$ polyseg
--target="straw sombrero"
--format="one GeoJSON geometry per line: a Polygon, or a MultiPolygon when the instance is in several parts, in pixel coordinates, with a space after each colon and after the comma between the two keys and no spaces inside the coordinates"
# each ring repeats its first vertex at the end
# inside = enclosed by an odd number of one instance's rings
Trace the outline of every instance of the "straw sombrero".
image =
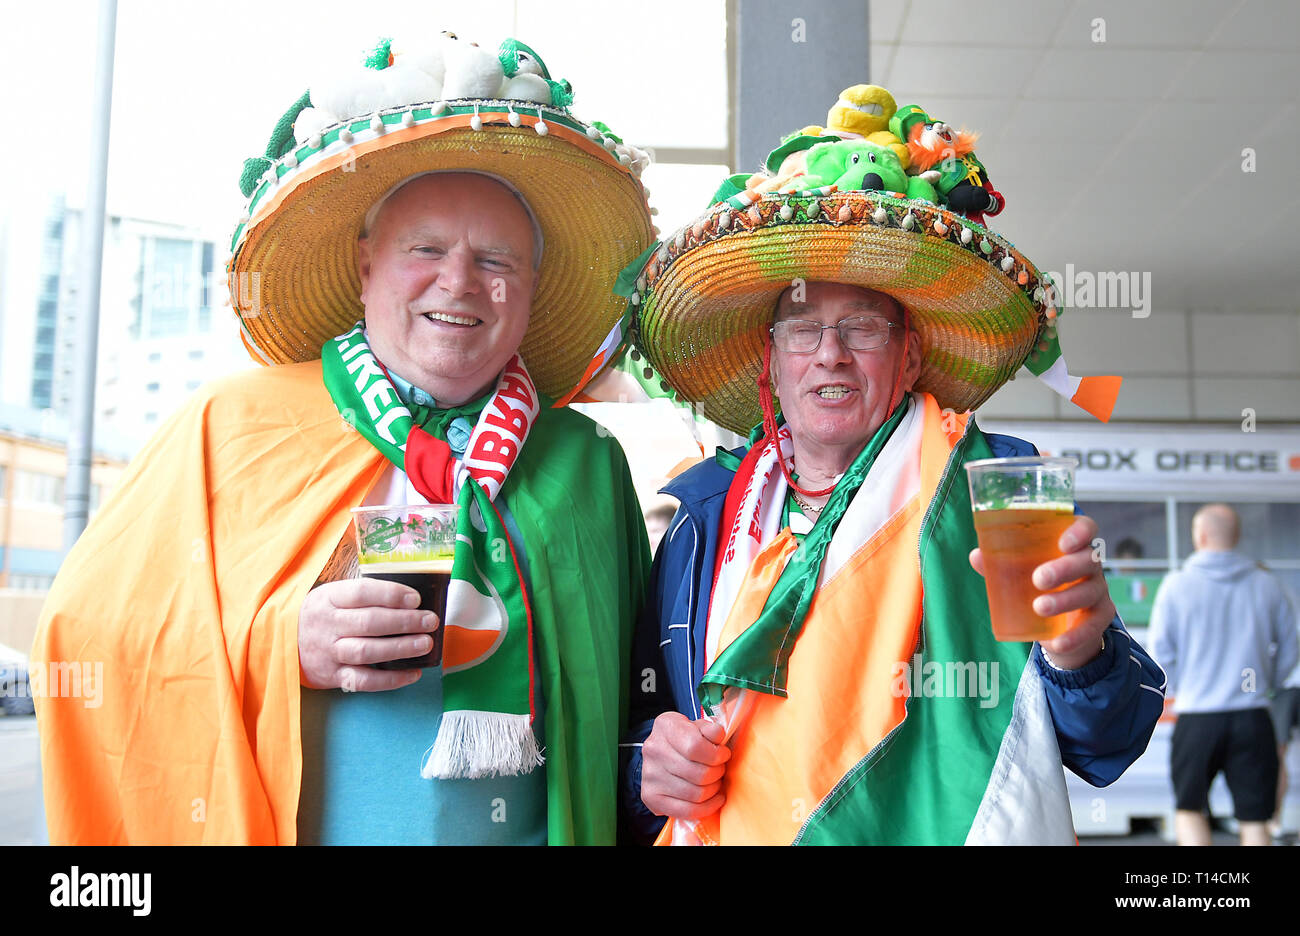
{"type": "MultiPolygon", "coordinates": [[[[949,202],[977,203],[992,215],[1004,205],[976,160],[923,175],[924,153],[905,171],[895,149],[904,141],[877,128],[868,135],[807,127],[770,156],[766,171],[726,179],[706,213],[670,236],[623,274],[624,290],[636,310],[636,341],[654,369],[704,416],[733,431],[746,434],[762,418],[756,381],[762,369],[764,342],[780,294],[799,280],[845,283],[887,292],[905,305],[922,342],[922,368],[915,389],[933,394],[940,405],[962,413],[981,405],[1023,365],[1102,420],[1108,420],[1120,378],[1069,376],[1056,339],[1056,289],[1014,245],[985,226],[979,212],[959,213],[949,202]]],[[[920,108],[904,109],[912,131],[920,108]]],[[[920,134],[937,123],[920,123],[920,134]]]]}
{"type": "Polygon", "coordinates": [[[318,359],[323,343],[363,318],[355,245],[367,210],[404,178],[433,170],[471,170],[501,177],[520,192],[538,221],[545,244],[529,323],[519,351],[541,391],[565,403],[624,344],[625,301],[611,292],[619,271],[653,241],[650,213],[639,175],[649,159],[599,124],[586,125],[569,114],[569,83],[553,81],[534,51],[512,39],[488,51],[447,34],[405,53],[386,40],[361,64],[306,93],[278,123],[265,156],[247,160],[241,183],[249,205],[233,236],[228,270],[232,300],[248,351],[266,365],[318,359]]]}

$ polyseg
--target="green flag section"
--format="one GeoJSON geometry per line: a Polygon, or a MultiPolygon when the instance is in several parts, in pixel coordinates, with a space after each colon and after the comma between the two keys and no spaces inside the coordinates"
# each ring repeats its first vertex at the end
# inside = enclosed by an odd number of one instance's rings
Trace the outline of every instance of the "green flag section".
{"type": "Polygon", "coordinates": [[[1013,700],[1032,645],[993,640],[984,581],[969,565],[968,553],[978,545],[971,519],[969,490],[962,466],[969,461],[993,456],[986,440],[972,424],[954,451],[922,525],[920,548],[924,616],[908,678],[919,693],[912,692],[904,722],[863,758],[809,817],[795,840],[797,844],[896,843],[919,844],[960,844],[965,841],[989,781],[1012,714],[1013,700]],[[982,699],[951,691],[955,675],[978,681],[981,668],[996,679],[996,690],[982,699]],[[938,675],[945,692],[926,695],[926,677],[938,675]],[[996,697],[996,705],[983,706],[996,697]]]}

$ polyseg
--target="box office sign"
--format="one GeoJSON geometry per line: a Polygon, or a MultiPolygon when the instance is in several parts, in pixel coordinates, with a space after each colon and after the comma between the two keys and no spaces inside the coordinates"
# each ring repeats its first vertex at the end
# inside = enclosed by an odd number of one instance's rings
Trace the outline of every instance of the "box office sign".
{"type": "Polygon", "coordinates": [[[1081,493],[1108,491],[1197,494],[1226,497],[1230,490],[1239,496],[1280,496],[1287,499],[1300,498],[1300,428],[1251,432],[1164,425],[1138,426],[1128,425],[1065,427],[991,421],[984,429],[1022,436],[1035,444],[1043,454],[1075,457],[1079,462],[1077,487],[1081,493]]]}

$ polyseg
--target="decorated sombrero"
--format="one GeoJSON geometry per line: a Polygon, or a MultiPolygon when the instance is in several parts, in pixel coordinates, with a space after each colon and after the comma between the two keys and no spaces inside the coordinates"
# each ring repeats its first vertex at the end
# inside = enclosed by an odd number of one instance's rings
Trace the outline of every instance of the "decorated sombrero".
{"type": "Polygon", "coordinates": [[[228,270],[231,294],[245,345],[254,359],[270,365],[320,358],[322,344],[363,318],[355,245],[367,211],[401,181],[419,173],[443,170],[478,171],[506,180],[526,201],[541,228],[544,244],[529,328],[519,350],[540,390],[564,403],[623,346],[626,302],[611,292],[619,271],[653,241],[650,213],[639,177],[649,159],[598,122],[588,125],[570,115],[571,86],[553,79],[535,52],[515,39],[488,50],[445,33],[421,45],[403,47],[384,39],[365,60],[314,85],[280,118],[263,157],[246,160],[240,183],[248,206],[234,233],[228,270]]]}
{"type": "Polygon", "coordinates": [[[882,291],[902,302],[922,341],[922,368],[915,389],[933,394],[941,406],[962,412],[978,407],[1023,366],[1103,421],[1110,417],[1120,378],[1069,376],[1056,338],[1057,289],[1013,244],[984,225],[984,215],[1000,212],[1004,204],[972,150],[974,135],[955,131],[914,106],[898,109],[886,89],[862,84],[844,91],[824,126],[807,127],[783,141],[759,173],[732,176],[722,184],[704,215],[671,234],[623,272],[620,289],[636,310],[636,342],[667,384],[708,418],[733,431],[747,433],[761,417],[757,380],[762,370],[764,343],[779,295],[800,280],[844,283],[882,291]]]}

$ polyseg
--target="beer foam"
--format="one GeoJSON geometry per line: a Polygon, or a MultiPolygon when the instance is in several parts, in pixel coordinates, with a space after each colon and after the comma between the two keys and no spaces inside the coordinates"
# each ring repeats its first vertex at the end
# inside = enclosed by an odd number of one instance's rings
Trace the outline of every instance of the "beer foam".
{"type": "Polygon", "coordinates": [[[359,567],[361,575],[400,574],[440,574],[451,576],[454,561],[450,558],[440,558],[431,560],[417,560],[382,562],[361,563],[359,567]]]}
{"type": "Polygon", "coordinates": [[[1071,503],[1057,502],[1031,502],[1010,501],[994,506],[981,506],[981,503],[977,503],[974,508],[974,512],[995,512],[1017,510],[1037,510],[1073,514],[1075,506],[1071,503]]]}

